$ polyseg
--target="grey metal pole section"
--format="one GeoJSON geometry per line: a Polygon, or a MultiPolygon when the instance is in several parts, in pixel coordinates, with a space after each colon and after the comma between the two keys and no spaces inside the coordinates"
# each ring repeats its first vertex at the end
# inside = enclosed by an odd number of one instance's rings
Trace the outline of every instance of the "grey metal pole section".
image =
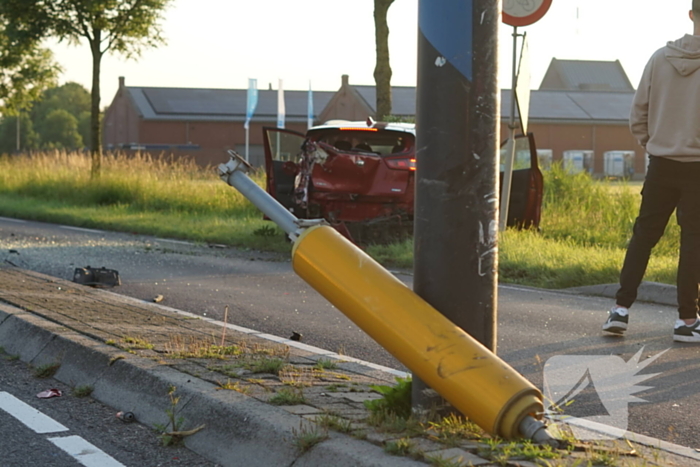
{"type": "MultiPolygon", "coordinates": [[[[491,350],[496,352],[496,331],[498,204],[499,89],[497,83],[497,36],[501,2],[490,0],[419,0],[418,78],[417,83],[417,168],[414,237],[414,290],[444,315],[491,350]]],[[[412,397],[414,411],[428,410],[435,401],[423,382],[414,378],[412,397]]]]}
{"type": "Polygon", "coordinates": [[[251,169],[250,165],[239,155],[232,151],[229,151],[231,158],[228,163],[219,165],[218,170],[220,178],[236,189],[289,235],[292,239],[299,229],[299,219],[297,218],[247,176],[247,172],[251,169]]]}

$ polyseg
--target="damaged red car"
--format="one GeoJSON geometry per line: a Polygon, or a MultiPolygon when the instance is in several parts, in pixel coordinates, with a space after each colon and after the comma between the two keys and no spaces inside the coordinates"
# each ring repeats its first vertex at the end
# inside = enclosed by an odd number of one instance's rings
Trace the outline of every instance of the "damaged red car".
{"type": "MultiPolygon", "coordinates": [[[[324,218],[346,237],[359,244],[391,242],[412,235],[414,206],[415,170],[415,125],[407,123],[388,123],[368,121],[364,122],[332,121],[312,128],[305,135],[290,130],[267,127],[263,129],[268,193],[297,216],[305,219],[324,218]]],[[[537,157],[533,139],[531,135],[518,140],[518,155],[530,150],[530,167],[514,171],[511,193],[511,206],[508,224],[529,227],[538,225],[542,198],[542,176],[537,165],[537,157]]]]}

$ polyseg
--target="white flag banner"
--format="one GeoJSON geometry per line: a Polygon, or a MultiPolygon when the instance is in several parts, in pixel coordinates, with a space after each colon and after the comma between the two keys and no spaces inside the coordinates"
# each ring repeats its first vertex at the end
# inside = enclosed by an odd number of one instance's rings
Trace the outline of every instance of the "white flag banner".
{"type": "Polygon", "coordinates": [[[279,79],[278,93],[277,120],[277,128],[285,128],[285,105],[283,84],[283,80],[279,79]]]}
{"type": "Polygon", "coordinates": [[[251,120],[254,114],[257,104],[258,98],[257,79],[249,79],[249,85],[247,95],[247,100],[246,119],[244,124],[244,128],[248,129],[251,120]]]}
{"type": "Polygon", "coordinates": [[[313,98],[311,85],[311,81],[309,81],[308,99],[307,110],[307,129],[312,127],[314,122],[313,98]]]}

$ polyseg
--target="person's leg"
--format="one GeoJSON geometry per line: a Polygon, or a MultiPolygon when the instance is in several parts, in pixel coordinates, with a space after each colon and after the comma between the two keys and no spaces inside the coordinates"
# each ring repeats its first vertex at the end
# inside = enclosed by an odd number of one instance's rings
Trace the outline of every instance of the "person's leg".
{"type": "MultiPolygon", "coordinates": [[[[698,310],[698,284],[700,280],[700,177],[698,181],[687,183],[677,209],[677,217],[681,230],[681,239],[679,261],[677,276],[677,287],[679,319],[684,320],[696,319],[698,310]]],[[[700,168],[700,164],[692,168],[700,168]]]]}
{"type": "Polygon", "coordinates": [[[633,304],[637,296],[637,291],[646,271],[651,251],[663,234],[667,225],[668,221],[680,198],[680,189],[662,180],[646,180],[642,192],[642,201],[639,214],[635,222],[632,238],[628,246],[620,277],[620,287],[616,295],[616,301],[617,305],[628,308],[633,304]]]}
{"type": "Polygon", "coordinates": [[[616,334],[623,334],[627,329],[629,318],[627,309],[636,301],[638,288],[645,274],[651,251],[664,233],[669,218],[675,208],[679,197],[678,190],[670,188],[667,184],[651,180],[647,180],[642,191],[642,201],[639,214],[635,222],[632,238],[629,244],[620,276],[620,287],[616,295],[616,305],[611,309],[603,326],[604,331],[616,334]]]}
{"type": "Polygon", "coordinates": [[[620,276],[620,286],[616,295],[616,305],[608,312],[608,316],[603,326],[604,331],[617,334],[626,332],[629,318],[628,309],[636,300],[638,288],[644,276],[648,263],[651,251],[663,234],[669,219],[680,198],[680,191],[675,180],[677,174],[676,163],[662,158],[653,157],[650,162],[649,168],[642,192],[642,201],[639,213],[634,225],[632,238],[629,243],[620,276]]]}

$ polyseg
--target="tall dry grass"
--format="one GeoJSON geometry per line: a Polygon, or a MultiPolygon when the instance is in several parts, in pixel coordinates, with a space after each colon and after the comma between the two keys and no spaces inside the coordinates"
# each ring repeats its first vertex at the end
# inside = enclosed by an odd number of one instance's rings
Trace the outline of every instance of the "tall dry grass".
{"type": "MultiPolygon", "coordinates": [[[[241,195],[220,180],[213,168],[202,168],[190,160],[173,160],[169,158],[145,155],[127,156],[123,154],[105,154],[103,159],[101,176],[97,179],[90,179],[90,158],[88,154],[53,151],[16,157],[12,156],[0,157],[0,193],[15,194],[39,200],[58,201],[75,206],[127,206],[133,209],[147,211],[162,211],[199,214],[214,213],[230,216],[259,216],[258,211],[241,195]]],[[[263,180],[262,174],[255,174],[254,178],[261,184],[263,180]]]]}
{"type": "MultiPolygon", "coordinates": [[[[103,160],[101,177],[91,180],[89,154],[54,151],[23,156],[0,156],[0,215],[95,228],[185,239],[208,243],[222,243],[241,247],[285,252],[289,250],[281,232],[262,219],[262,214],[238,192],[219,179],[214,168],[202,168],[190,161],[143,155],[106,154],[103,160]]],[[[264,173],[252,173],[252,178],[261,186],[264,182],[264,173]]]]}

